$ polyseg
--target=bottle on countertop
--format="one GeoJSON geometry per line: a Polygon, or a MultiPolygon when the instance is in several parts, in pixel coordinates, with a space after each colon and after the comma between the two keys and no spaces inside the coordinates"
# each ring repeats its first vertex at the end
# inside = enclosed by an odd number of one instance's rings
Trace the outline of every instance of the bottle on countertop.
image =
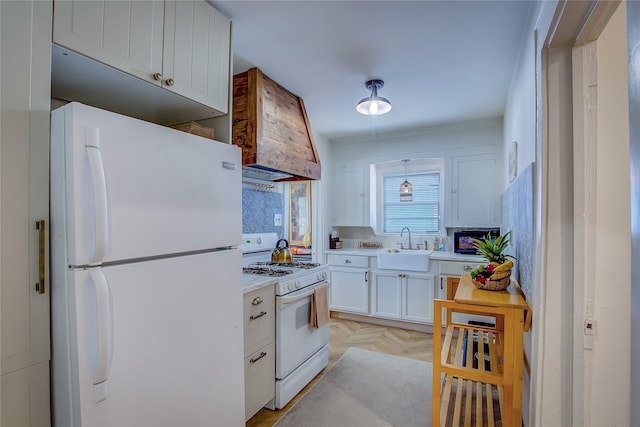
{"type": "Polygon", "coordinates": [[[433,245],[433,249],[434,251],[438,251],[440,250],[439,247],[440,247],[439,242],[439,236],[435,236],[433,245]]]}
{"type": "Polygon", "coordinates": [[[445,237],[443,236],[441,236],[439,240],[439,246],[438,250],[441,251],[445,251],[445,237]]]}

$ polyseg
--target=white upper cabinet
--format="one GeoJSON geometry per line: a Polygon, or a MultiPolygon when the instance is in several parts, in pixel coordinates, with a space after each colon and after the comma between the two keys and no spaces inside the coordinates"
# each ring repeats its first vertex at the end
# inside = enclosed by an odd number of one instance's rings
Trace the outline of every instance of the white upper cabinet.
{"type": "Polygon", "coordinates": [[[445,225],[449,227],[488,227],[499,226],[500,198],[498,187],[498,177],[499,171],[497,167],[496,156],[492,154],[452,157],[451,178],[451,185],[449,197],[449,214],[445,225]]]}
{"type": "Polygon", "coordinates": [[[132,75],[157,84],[162,82],[153,78],[155,73],[163,74],[163,52],[164,2],[154,1],[108,1],[104,2],[90,1],[62,1],[55,1],[54,20],[54,42],[132,75]]]}
{"type": "Polygon", "coordinates": [[[150,1],[146,0],[126,1],[58,0],[54,2],[53,43],[69,51],[53,48],[53,97],[78,101],[156,122],[175,122],[208,118],[228,114],[229,107],[231,24],[229,20],[204,1],[150,1]],[[115,73],[109,73],[99,68],[103,64],[198,103],[205,108],[182,105],[180,99],[172,99],[134,84],[115,73]],[[155,104],[161,104],[164,108],[185,111],[187,115],[162,116],[160,112],[154,117],[155,104]],[[127,102],[137,103],[135,110],[147,110],[148,117],[127,111],[127,102]],[[120,105],[116,105],[118,98],[128,100],[120,105]],[[83,58],[75,58],[78,53],[83,58]]]}
{"type": "Polygon", "coordinates": [[[332,226],[370,226],[369,185],[368,167],[358,166],[346,166],[335,169],[333,175],[333,202],[332,213],[333,215],[332,226]]]}
{"type": "Polygon", "coordinates": [[[165,6],[165,24],[162,81],[168,88],[186,97],[224,112],[228,112],[229,78],[230,21],[206,3],[201,1],[181,1],[166,1],[165,6]]]}

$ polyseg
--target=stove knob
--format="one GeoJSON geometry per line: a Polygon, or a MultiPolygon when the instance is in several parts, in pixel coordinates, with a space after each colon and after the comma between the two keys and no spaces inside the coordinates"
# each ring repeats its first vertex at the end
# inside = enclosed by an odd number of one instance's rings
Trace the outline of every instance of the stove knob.
{"type": "Polygon", "coordinates": [[[300,283],[297,279],[295,283],[295,287],[297,290],[300,286],[300,283]]]}
{"type": "Polygon", "coordinates": [[[295,284],[293,283],[289,283],[288,286],[288,290],[292,291],[296,289],[295,284]]]}

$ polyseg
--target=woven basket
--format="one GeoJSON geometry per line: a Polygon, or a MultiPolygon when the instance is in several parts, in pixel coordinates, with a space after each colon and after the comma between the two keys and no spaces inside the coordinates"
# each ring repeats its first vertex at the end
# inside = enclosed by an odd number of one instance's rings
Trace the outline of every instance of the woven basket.
{"type": "Polygon", "coordinates": [[[506,289],[510,285],[511,275],[499,280],[489,280],[488,278],[484,284],[475,280],[472,281],[476,287],[480,289],[496,291],[506,289]]]}

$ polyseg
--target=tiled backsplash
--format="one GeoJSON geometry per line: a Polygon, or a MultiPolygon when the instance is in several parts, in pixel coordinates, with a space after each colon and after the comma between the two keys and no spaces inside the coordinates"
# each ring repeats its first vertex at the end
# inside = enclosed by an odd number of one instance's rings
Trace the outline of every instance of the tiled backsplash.
{"type": "Polygon", "coordinates": [[[533,199],[534,163],[532,163],[519,174],[502,195],[502,220],[501,233],[511,232],[511,243],[506,253],[516,258],[514,276],[519,283],[528,300],[531,301],[532,296],[533,244],[533,199]]]}
{"type": "Polygon", "coordinates": [[[258,191],[251,188],[242,188],[242,223],[243,233],[259,233],[276,232],[280,238],[284,238],[284,194],[280,192],[270,192],[258,191]],[[274,215],[279,213],[282,217],[282,225],[278,226],[274,226],[274,215]]]}

